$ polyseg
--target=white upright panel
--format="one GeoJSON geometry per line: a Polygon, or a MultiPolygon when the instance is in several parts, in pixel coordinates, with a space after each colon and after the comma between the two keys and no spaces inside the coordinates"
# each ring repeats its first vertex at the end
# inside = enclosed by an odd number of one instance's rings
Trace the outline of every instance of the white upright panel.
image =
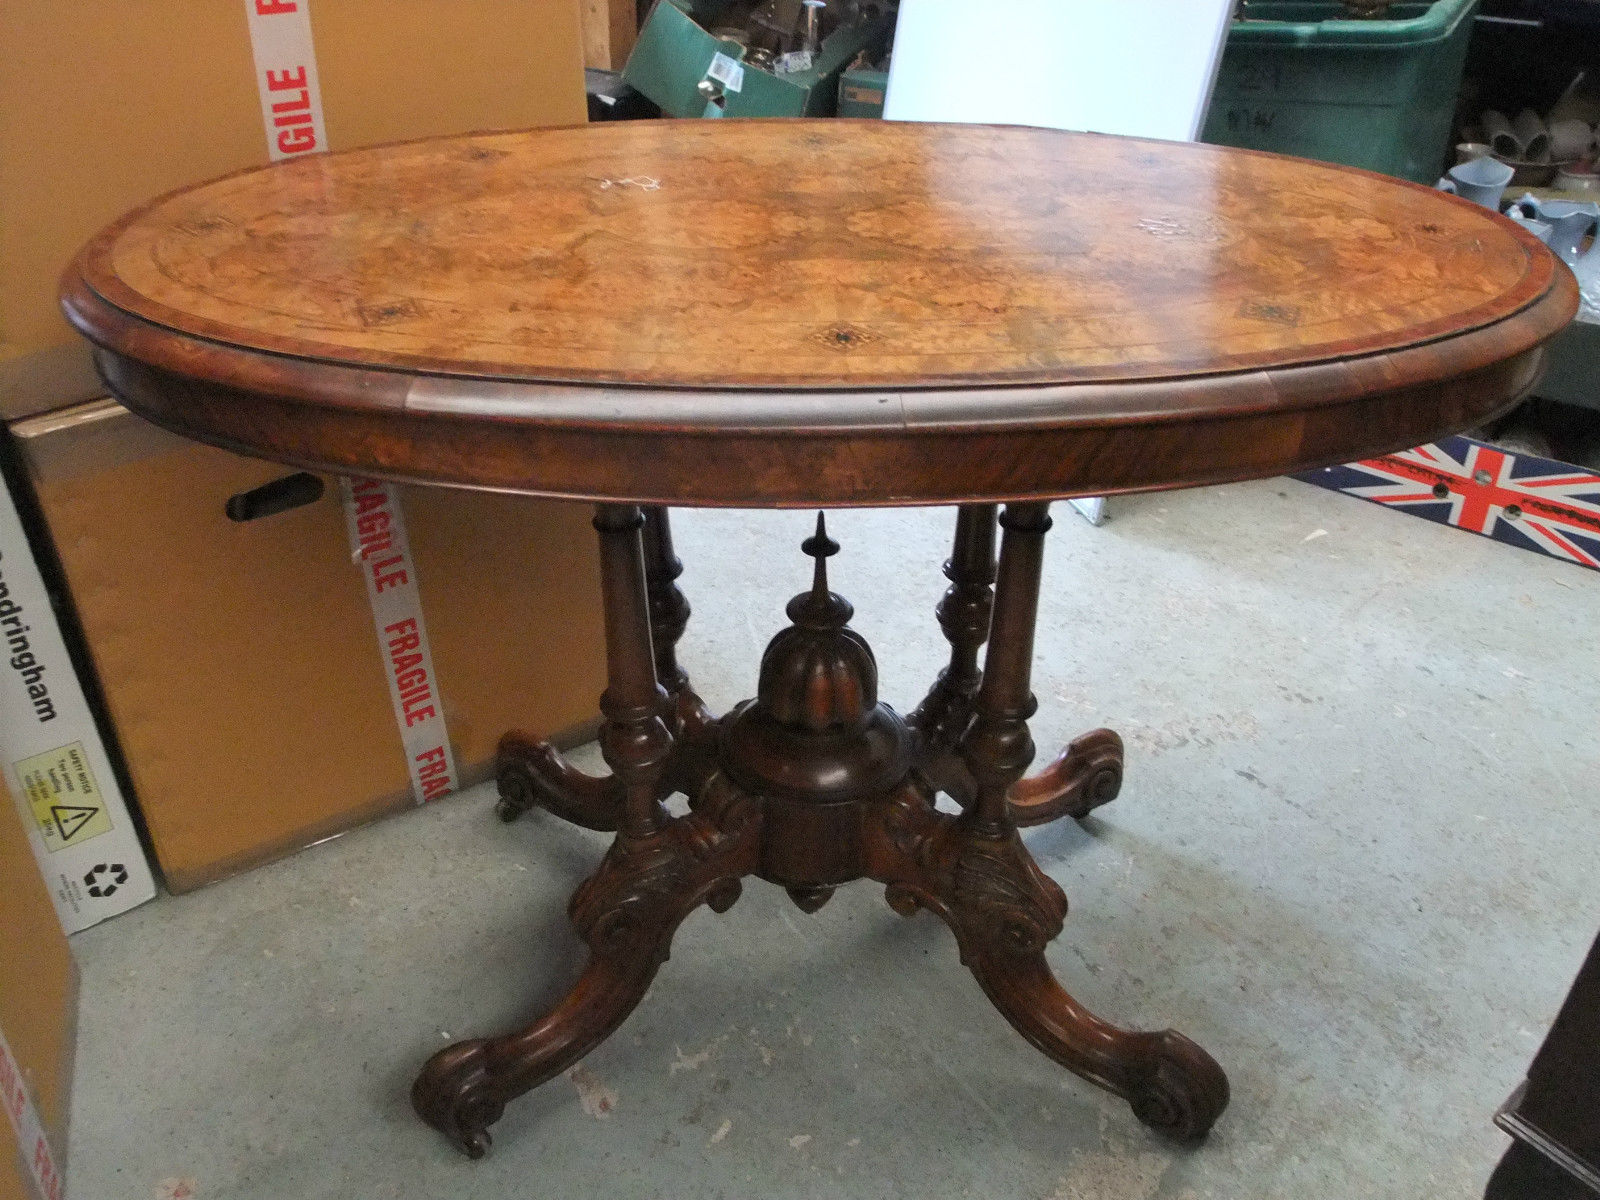
{"type": "MultiPolygon", "coordinates": [[[[6,778],[64,929],[71,934],[153,898],[154,880],[24,530],[6,483],[0,478],[0,771],[6,778]]],[[[0,878],[0,904],[7,881],[0,878]]]]}
{"type": "Polygon", "coordinates": [[[1235,0],[901,0],[885,106],[887,119],[1018,124],[1177,140],[1194,140],[1201,129],[1235,0]]]}
{"type": "MultiPolygon", "coordinates": [[[[1235,0],[901,0],[883,116],[895,120],[1014,124],[1183,141],[1197,138],[1208,108],[1235,0]]],[[[1104,497],[1072,499],[1071,504],[1095,526],[1106,520],[1104,497]]],[[[1117,182],[1107,181],[1109,198],[1117,182]]]]}

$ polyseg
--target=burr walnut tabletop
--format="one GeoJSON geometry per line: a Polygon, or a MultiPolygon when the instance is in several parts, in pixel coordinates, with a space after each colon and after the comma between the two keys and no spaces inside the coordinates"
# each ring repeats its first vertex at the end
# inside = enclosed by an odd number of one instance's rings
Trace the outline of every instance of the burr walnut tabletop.
{"type": "Polygon", "coordinates": [[[600,746],[609,774],[580,773],[549,744],[507,734],[496,765],[504,820],[535,808],[616,837],[568,908],[590,959],[567,997],[521,1030],[449,1045],[427,1061],[411,1092],[416,1111],[468,1154],[481,1155],[507,1102],[582,1059],[639,1004],[690,911],[731,907],[746,876],[777,883],[807,913],[854,879],[879,881],[893,910],[941,917],[989,999],[1031,1043],[1076,1074],[1126,1099],[1139,1119],[1182,1140],[1202,1138],[1230,1100],[1220,1065],[1182,1033],[1122,1030],[1085,1009],[1057,982],[1045,952],[1067,915],[1062,888],[1029,857],[1018,828],[1089,813],[1119,793],[1124,747],[1111,730],[1086,732],[1032,776],[1030,667],[1050,498],[1260,476],[1405,447],[1493,416],[1532,386],[1548,339],[1577,307],[1572,275],[1513,223],[1453,197],[1367,173],[1250,152],[1019,129],[856,122],[663,121],[451,138],[300,160],[178,192],[115,224],[88,246],[64,279],[63,302],[118,396],[152,420],[208,442],[311,468],[595,500],[608,657],[600,746]],[[904,717],[878,698],[876,660],[826,579],[833,543],[822,522],[802,547],[816,566],[761,661],[756,695],[719,718],[706,711],[675,654],[688,617],[667,504],[848,505],[930,502],[959,505],[938,620],[951,655],[919,706],[904,717]]]}
{"type": "Polygon", "coordinates": [[[560,496],[683,503],[872,504],[1093,494],[1264,475],[1415,443],[1485,418],[1530,385],[1541,341],[1569,320],[1577,300],[1571,275],[1519,228],[1472,204],[1366,172],[1237,150],[1025,129],[876,122],[659,122],[448,138],[305,159],[179,191],[114,225],[87,248],[65,279],[67,313],[105,351],[101,365],[126,401],[150,418],[207,440],[312,465],[560,496]]]}

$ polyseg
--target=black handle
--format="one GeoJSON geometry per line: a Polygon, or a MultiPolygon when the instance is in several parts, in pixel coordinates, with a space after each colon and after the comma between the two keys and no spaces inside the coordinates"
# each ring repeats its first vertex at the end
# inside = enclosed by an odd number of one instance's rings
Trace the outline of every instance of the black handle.
{"type": "Polygon", "coordinates": [[[303,471],[267,483],[253,489],[232,496],[226,501],[225,512],[229,519],[236,522],[252,521],[313,503],[321,499],[325,490],[324,481],[318,476],[303,471]]]}

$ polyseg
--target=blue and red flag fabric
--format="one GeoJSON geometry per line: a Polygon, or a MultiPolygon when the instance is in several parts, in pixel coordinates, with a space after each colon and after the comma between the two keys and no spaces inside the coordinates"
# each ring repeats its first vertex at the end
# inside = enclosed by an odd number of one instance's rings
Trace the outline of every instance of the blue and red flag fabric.
{"type": "Polygon", "coordinates": [[[1465,437],[1451,437],[1415,449],[1296,475],[1303,481],[1593,569],[1600,569],[1600,474],[1554,460],[1512,453],[1465,437]]]}

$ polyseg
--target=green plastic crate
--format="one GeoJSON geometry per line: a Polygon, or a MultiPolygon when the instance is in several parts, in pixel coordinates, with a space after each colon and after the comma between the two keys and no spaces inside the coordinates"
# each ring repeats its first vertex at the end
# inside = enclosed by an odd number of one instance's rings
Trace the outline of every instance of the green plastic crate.
{"type": "Polygon", "coordinates": [[[864,66],[851,66],[841,74],[836,112],[838,117],[863,118],[882,118],[888,79],[887,71],[864,66]]]}
{"type": "Polygon", "coordinates": [[[1337,0],[1252,0],[1230,30],[1201,139],[1212,143],[1273,151],[1362,167],[1420,182],[1433,182],[1443,166],[1450,143],[1456,100],[1477,0],[1443,0],[1393,4],[1386,19],[1351,19],[1337,0]]]}
{"type": "Polygon", "coordinates": [[[832,116],[838,97],[838,77],[862,49],[881,54],[894,24],[891,16],[835,29],[822,43],[812,68],[782,75],[742,61],[742,50],[736,42],[719,39],[707,27],[727,4],[718,0],[658,0],[647,18],[623,72],[623,80],[661,107],[665,114],[676,117],[771,117],[832,116]],[[708,79],[721,84],[712,100],[700,92],[700,84],[708,79]]]}

